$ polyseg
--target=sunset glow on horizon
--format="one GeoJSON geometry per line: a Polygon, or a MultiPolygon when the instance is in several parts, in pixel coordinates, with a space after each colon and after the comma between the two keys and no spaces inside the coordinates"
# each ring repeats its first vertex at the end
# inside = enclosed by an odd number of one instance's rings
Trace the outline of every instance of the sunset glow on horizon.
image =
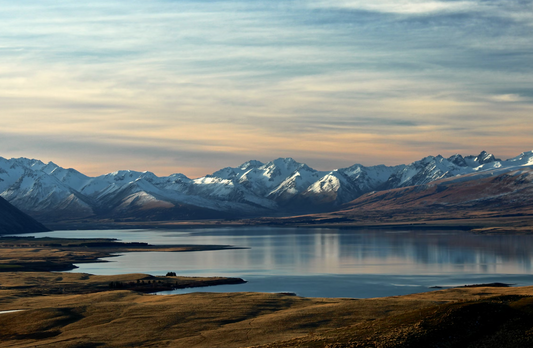
{"type": "Polygon", "coordinates": [[[365,165],[410,163],[427,155],[477,155],[483,149],[504,160],[533,149],[533,4],[521,1],[345,0],[274,0],[270,1],[220,0],[182,1],[164,0],[142,1],[95,0],[86,2],[25,0],[16,2],[0,0],[0,105],[3,119],[0,129],[1,158],[26,157],[49,161],[94,176],[122,169],[151,171],[161,176],[179,172],[194,178],[253,159],[265,162],[281,157],[291,157],[318,170],[331,170],[359,163],[365,165]]]}

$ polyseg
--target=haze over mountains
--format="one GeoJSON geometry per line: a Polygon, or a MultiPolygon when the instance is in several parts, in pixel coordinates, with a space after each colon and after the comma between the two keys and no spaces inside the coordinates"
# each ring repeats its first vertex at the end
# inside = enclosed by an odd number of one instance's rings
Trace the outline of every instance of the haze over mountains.
{"type": "MultiPolygon", "coordinates": [[[[96,218],[157,220],[171,220],[289,215],[346,209],[348,201],[354,207],[354,200],[359,199],[359,207],[366,204],[361,200],[368,199],[370,192],[395,190],[411,187],[424,187],[428,184],[446,179],[455,186],[506,175],[530,177],[530,171],[533,167],[533,152],[529,151],[504,161],[484,151],[476,156],[463,156],[458,154],[447,158],[440,156],[430,156],[406,165],[390,166],[380,165],[367,167],[359,164],[330,171],[318,171],[290,158],[280,158],[267,163],[248,161],[235,168],[227,167],[201,178],[191,179],[182,174],[159,177],[152,173],[123,170],[96,177],[89,177],[73,169],[65,169],[51,162],[46,164],[38,160],[25,158],[9,159],[0,158],[0,195],[18,208],[41,221],[53,221],[91,217],[96,218]]],[[[492,181],[483,181],[495,189],[486,195],[512,197],[514,191],[508,188],[496,189],[492,181]]],[[[531,180],[522,179],[531,187],[531,180]]],[[[412,192],[397,191],[404,195],[412,192]]]]}

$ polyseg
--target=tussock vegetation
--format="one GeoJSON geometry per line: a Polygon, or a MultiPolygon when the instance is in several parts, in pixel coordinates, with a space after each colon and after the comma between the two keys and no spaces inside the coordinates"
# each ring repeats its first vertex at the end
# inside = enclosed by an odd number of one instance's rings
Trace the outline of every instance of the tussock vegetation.
{"type": "MultiPolygon", "coordinates": [[[[337,299],[303,298],[289,294],[243,293],[202,293],[168,296],[151,295],[144,292],[187,287],[237,283],[243,281],[237,278],[178,277],[171,271],[165,276],[138,274],[103,276],[74,273],[30,272],[39,263],[61,265],[80,260],[93,260],[116,249],[151,250],[152,246],[142,243],[122,245],[108,240],[83,241],[13,238],[0,241],[0,347],[186,347],[211,348],[254,347],[271,348],[294,347],[348,348],[359,347],[384,348],[449,347],[488,348],[533,347],[533,287],[513,288],[497,283],[490,287],[478,285],[405,296],[371,299],[337,299]]],[[[187,251],[188,246],[160,246],[167,251],[187,251]]]]}
{"type": "Polygon", "coordinates": [[[168,296],[149,295],[127,290],[104,291],[95,293],[39,294],[27,290],[47,282],[83,284],[97,283],[106,286],[110,280],[128,282],[145,275],[95,276],[74,274],[28,273],[2,273],[0,296],[0,310],[26,309],[21,312],[0,314],[0,347],[251,347],[333,347],[525,347],[533,345],[533,287],[518,288],[484,287],[452,289],[406,296],[360,300],[305,298],[283,294],[248,293],[202,293],[168,296]]]}
{"type": "Polygon", "coordinates": [[[529,296],[510,296],[499,296],[482,300],[447,304],[412,311],[379,319],[369,323],[363,323],[349,327],[331,331],[319,336],[310,336],[279,343],[261,346],[262,348],[303,347],[351,348],[357,347],[380,348],[416,348],[420,347],[437,348],[448,348],[463,347],[468,348],[495,347],[533,347],[533,299],[529,296]]]}

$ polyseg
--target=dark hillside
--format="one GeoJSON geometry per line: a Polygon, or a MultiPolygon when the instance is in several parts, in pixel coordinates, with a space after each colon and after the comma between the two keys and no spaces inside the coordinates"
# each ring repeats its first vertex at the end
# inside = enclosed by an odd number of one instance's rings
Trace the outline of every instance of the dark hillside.
{"type": "Polygon", "coordinates": [[[30,232],[43,232],[50,230],[29,216],[19,210],[9,203],[4,199],[0,197],[0,235],[5,234],[32,233],[30,232]]]}

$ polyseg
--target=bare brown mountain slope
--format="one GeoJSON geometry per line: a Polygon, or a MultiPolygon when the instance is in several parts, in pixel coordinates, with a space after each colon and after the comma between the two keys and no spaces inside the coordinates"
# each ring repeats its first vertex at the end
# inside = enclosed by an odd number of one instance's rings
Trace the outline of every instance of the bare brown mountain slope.
{"type": "Polygon", "coordinates": [[[255,223],[298,224],[361,225],[402,224],[409,223],[440,224],[438,223],[466,226],[513,226],[520,229],[522,225],[533,233],[533,168],[525,167],[519,170],[502,173],[495,171],[453,177],[432,182],[428,184],[368,193],[342,206],[339,210],[328,213],[306,215],[280,219],[257,219],[255,223]]]}
{"type": "Polygon", "coordinates": [[[445,208],[449,209],[497,211],[502,214],[532,213],[533,193],[533,169],[526,168],[524,169],[493,176],[484,177],[474,174],[440,180],[428,184],[365,194],[357,199],[345,205],[340,211],[348,214],[355,211],[398,210],[432,210],[445,208]]]}

